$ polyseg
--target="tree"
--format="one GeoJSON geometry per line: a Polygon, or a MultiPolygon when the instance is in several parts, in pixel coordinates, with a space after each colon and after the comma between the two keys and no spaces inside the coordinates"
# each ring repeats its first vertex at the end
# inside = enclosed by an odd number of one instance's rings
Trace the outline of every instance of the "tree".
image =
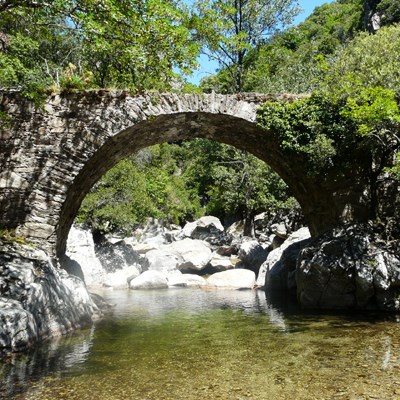
{"type": "Polygon", "coordinates": [[[318,82],[319,89],[309,97],[289,104],[279,103],[267,103],[260,111],[259,120],[260,124],[271,131],[276,130],[276,140],[280,141],[282,150],[287,152],[287,157],[301,157],[306,171],[310,178],[320,183],[344,179],[350,176],[367,187],[366,196],[369,196],[371,217],[379,216],[378,195],[382,182],[393,179],[389,174],[391,170],[398,172],[398,167],[400,144],[400,110],[398,101],[400,78],[398,73],[400,66],[400,26],[383,27],[375,34],[361,33],[332,59],[326,62],[325,73],[318,82]]]}
{"type": "Polygon", "coordinates": [[[199,47],[191,39],[189,30],[185,26],[186,8],[171,0],[126,0],[122,1],[104,0],[51,0],[42,2],[25,0],[10,1],[2,0],[0,4],[1,61],[2,65],[6,65],[10,73],[2,75],[0,84],[26,87],[29,80],[38,81],[45,86],[52,84],[59,86],[66,84],[67,88],[77,88],[106,86],[127,88],[136,91],[155,89],[169,89],[175,76],[174,67],[184,71],[189,70],[195,65],[199,47]],[[24,50],[20,53],[17,48],[24,41],[24,50]]]}
{"type": "Polygon", "coordinates": [[[240,92],[243,88],[243,72],[246,53],[255,48],[273,33],[291,23],[295,15],[299,12],[298,1],[290,0],[196,0],[192,21],[192,25],[197,39],[202,41],[204,45],[204,51],[211,58],[217,60],[221,68],[228,70],[232,83],[231,91],[240,92]]]}
{"type": "Polygon", "coordinates": [[[389,25],[398,22],[400,22],[400,5],[398,1],[390,0],[381,0],[377,6],[377,11],[379,12],[381,19],[382,25],[389,25]]]}
{"type": "Polygon", "coordinates": [[[167,144],[163,144],[150,147],[124,159],[107,172],[93,188],[83,201],[77,218],[79,223],[85,223],[93,229],[105,232],[118,231],[130,234],[136,225],[143,222],[148,216],[179,224],[187,219],[197,218],[200,214],[200,204],[197,192],[187,184],[186,177],[179,173],[178,161],[180,157],[179,147],[167,144]]]}
{"type": "Polygon", "coordinates": [[[245,234],[251,237],[254,216],[259,212],[268,211],[272,212],[293,204],[293,199],[289,198],[288,188],[280,178],[271,169],[267,164],[254,156],[231,146],[203,139],[195,139],[184,143],[180,146],[183,159],[182,168],[182,174],[188,184],[195,188],[200,198],[206,214],[214,215],[227,222],[233,218],[245,220],[245,234]]]}

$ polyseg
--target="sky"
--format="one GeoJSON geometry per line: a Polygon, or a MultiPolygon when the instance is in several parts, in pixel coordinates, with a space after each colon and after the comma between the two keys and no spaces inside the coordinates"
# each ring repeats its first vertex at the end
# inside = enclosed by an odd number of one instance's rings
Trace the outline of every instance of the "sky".
{"type": "MultiPolygon", "coordinates": [[[[194,71],[192,75],[187,78],[188,82],[195,84],[199,84],[200,79],[214,73],[219,65],[214,61],[210,61],[206,55],[201,55],[199,59],[199,69],[194,71]]],[[[331,3],[333,0],[299,0],[300,6],[303,12],[296,17],[293,24],[297,24],[305,20],[313,11],[316,7],[326,3],[331,3]]]]}

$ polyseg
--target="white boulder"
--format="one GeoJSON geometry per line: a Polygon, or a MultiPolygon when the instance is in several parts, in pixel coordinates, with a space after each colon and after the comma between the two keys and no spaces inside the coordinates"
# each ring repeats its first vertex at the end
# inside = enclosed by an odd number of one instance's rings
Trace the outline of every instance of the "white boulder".
{"type": "Polygon", "coordinates": [[[221,234],[224,232],[224,228],[220,221],[217,217],[209,216],[205,216],[193,222],[186,223],[182,231],[183,237],[189,237],[195,239],[203,239],[207,236],[215,234],[221,234]]]}
{"type": "Polygon", "coordinates": [[[75,226],[72,226],[69,233],[67,243],[67,250],[66,255],[72,260],[79,264],[81,267],[85,283],[89,286],[102,284],[105,272],[101,263],[95,254],[93,238],[91,232],[82,229],[75,226]]]}
{"type": "Polygon", "coordinates": [[[220,272],[211,275],[207,280],[207,286],[217,288],[236,289],[252,289],[255,285],[256,280],[255,273],[252,271],[244,269],[234,269],[226,271],[220,272]]]}
{"type": "Polygon", "coordinates": [[[103,281],[103,286],[115,288],[117,289],[122,288],[128,288],[128,280],[132,280],[140,275],[140,271],[138,267],[134,265],[128,267],[123,269],[117,270],[115,272],[106,274],[103,281]]]}
{"type": "Polygon", "coordinates": [[[146,271],[137,277],[131,280],[129,284],[130,289],[155,289],[168,288],[168,282],[166,274],[159,271],[151,270],[146,271]]]}
{"type": "Polygon", "coordinates": [[[167,272],[177,270],[180,265],[182,264],[183,260],[180,256],[171,252],[167,250],[161,249],[154,249],[156,250],[151,250],[146,253],[145,257],[148,263],[148,270],[167,272]]]}
{"type": "Polygon", "coordinates": [[[208,263],[211,256],[212,252],[209,247],[206,243],[200,240],[195,240],[188,238],[182,239],[184,240],[177,241],[165,246],[163,246],[162,250],[168,253],[175,255],[181,261],[176,268],[182,271],[201,271],[208,263]]]}
{"type": "Polygon", "coordinates": [[[178,275],[169,276],[168,279],[168,286],[171,287],[204,287],[207,285],[207,281],[202,277],[198,275],[192,274],[176,274],[178,275]]]}
{"type": "Polygon", "coordinates": [[[214,252],[211,257],[208,264],[208,268],[212,271],[219,272],[229,270],[235,268],[235,264],[240,260],[231,257],[223,256],[215,252],[214,252]]]}

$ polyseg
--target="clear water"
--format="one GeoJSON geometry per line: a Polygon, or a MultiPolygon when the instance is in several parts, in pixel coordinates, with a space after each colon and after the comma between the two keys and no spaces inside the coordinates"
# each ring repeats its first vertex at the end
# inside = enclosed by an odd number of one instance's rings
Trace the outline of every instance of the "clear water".
{"type": "Polygon", "coordinates": [[[400,326],[395,317],[384,318],[372,315],[321,315],[303,314],[294,309],[267,300],[264,291],[210,291],[179,289],[161,291],[111,291],[102,293],[115,307],[112,315],[101,321],[92,329],[79,332],[70,337],[44,344],[29,354],[10,357],[0,361],[0,398],[21,400],[26,399],[138,399],[142,400],[177,399],[308,399],[400,399],[400,326]]]}

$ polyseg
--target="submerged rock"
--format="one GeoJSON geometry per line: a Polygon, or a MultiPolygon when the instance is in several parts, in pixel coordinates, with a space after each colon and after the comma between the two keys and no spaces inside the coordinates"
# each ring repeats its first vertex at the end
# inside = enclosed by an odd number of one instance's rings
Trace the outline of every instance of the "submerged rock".
{"type": "Polygon", "coordinates": [[[198,275],[194,274],[179,274],[171,276],[170,276],[166,279],[168,279],[168,286],[171,287],[205,287],[207,284],[207,280],[202,277],[198,275]]]}

